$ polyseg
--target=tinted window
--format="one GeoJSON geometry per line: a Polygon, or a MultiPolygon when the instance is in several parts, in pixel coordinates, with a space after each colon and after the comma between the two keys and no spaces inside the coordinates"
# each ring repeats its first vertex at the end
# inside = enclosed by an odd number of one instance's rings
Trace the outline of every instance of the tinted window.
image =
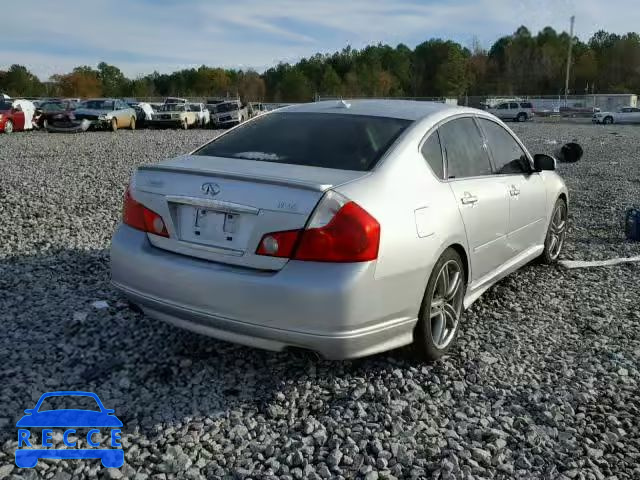
{"type": "Polygon", "coordinates": [[[502,103],[497,106],[497,109],[508,109],[508,104],[506,103],[502,103]]]}
{"type": "Polygon", "coordinates": [[[533,107],[531,103],[529,102],[524,102],[520,104],[521,108],[523,108],[532,109],[533,107]]]}
{"type": "Polygon", "coordinates": [[[529,162],[524,151],[509,133],[501,126],[494,122],[484,119],[477,119],[486,135],[488,145],[491,151],[495,166],[496,173],[501,174],[519,174],[529,172],[527,166],[529,162]]]}
{"type": "Polygon", "coordinates": [[[412,121],[407,120],[346,114],[306,113],[282,112],[259,117],[219,137],[196,152],[197,155],[215,156],[329,168],[365,171],[370,170],[395,140],[412,121]]]}
{"type": "Polygon", "coordinates": [[[509,107],[513,109],[518,109],[518,104],[514,102],[513,102],[509,104],[509,107]]]}
{"type": "Polygon", "coordinates": [[[438,178],[443,179],[444,177],[444,171],[443,158],[439,136],[437,131],[431,134],[424,143],[421,150],[423,156],[438,178]]]}
{"type": "Polygon", "coordinates": [[[487,153],[483,146],[483,140],[472,118],[462,118],[448,122],[439,128],[440,138],[447,163],[447,172],[448,178],[459,178],[480,176],[491,174],[491,167],[487,153]]]}

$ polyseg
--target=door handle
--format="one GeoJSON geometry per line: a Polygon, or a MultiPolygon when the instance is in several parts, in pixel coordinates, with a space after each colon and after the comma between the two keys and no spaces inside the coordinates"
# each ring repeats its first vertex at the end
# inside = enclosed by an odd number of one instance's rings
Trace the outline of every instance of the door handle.
{"type": "Polygon", "coordinates": [[[471,204],[475,204],[478,202],[478,198],[474,195],[470,194],[469,192],[465,192],[463,197],[461,199],[462,204],[468,205],[471,204]]]}
{"type": "Polygon", "coordinates": [[[514,185],[511,185],[510,188],[509,192],[511,196],[517,196],[520,194],[520,190],[514,185]]]}

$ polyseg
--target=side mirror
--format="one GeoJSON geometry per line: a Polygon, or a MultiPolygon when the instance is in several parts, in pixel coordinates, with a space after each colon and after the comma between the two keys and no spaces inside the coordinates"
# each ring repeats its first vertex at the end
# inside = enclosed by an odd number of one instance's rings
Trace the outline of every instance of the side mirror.
{"type": "Polygon", "coordinates": [[[545,154],[534,154],[534,168],[536,172],[540,172],[546,170],[552,171],[556,169],[556,162],[555,158],[549,155],[545,154]]]}

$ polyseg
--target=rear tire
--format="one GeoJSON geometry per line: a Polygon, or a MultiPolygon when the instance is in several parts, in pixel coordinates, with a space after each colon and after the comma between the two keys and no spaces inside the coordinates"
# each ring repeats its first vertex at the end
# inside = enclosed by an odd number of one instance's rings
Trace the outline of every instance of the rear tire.
{"type": "Polygon", "coordinates": [[[136,128],[136,120],[133,116],[130,121],[130,128],[131,130],[135,130],[136,128]]]}
{"type": "Polygon", "coordinates": [[[111,121],[110,128],[112,132],[116,132],[118,129],[117,119],[115,118],[114,117],[111,121]]]}
{"type": "Polygon", "coordinates": [[[12,121],[11,120],[7,120],[5,123],[4,130],[5,133],[10,134],[8,133],[13,133],[14,129],[14,126],[12,121]]]}
{"type": "Polygon", "coordinates": [[[528,117],[526,113],[522,112],[517,115],[516,120],[519,122],[524,122],[526,121],[528,117]]]}
{"type": "Polygon", "coordinates": [[[566,236],[567,224],[567,204],[561,197],[555,203],[545,240],[544,249],[540,257],[541,263],[548,264],[554,264],[558,259],[562,250],[566,236]]]}
{"type": "Polygon", "coordinates": [[[418,322],[414,330],[414,349],[418,358],[427,361],[433,361],[438,359],[446,353],[454,342],[457,336],[464,307],[463,302],[466,290],[466,280],[465,267],[459,254],[453,249],[449,247],[441,256],[436,263],[429,279],[420,309],[418,322]]]}

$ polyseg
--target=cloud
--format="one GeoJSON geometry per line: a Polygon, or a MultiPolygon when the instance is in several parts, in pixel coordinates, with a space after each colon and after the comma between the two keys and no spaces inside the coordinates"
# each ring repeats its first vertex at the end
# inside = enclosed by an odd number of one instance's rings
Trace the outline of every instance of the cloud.
{"type": "Polygon", "coordinates": [[[96,65],[100,60],[117,65],[130,77],[156,71],[163,72],[205,64],[229,67],[263,69],[280,61],[293,61],[317,52],[333,52],[349,44],[357,48],[373,43],[405,44],[412,46],[433,37],[449,38],[467,45],[476,37],[486,48],[500,36],[511,33],[523,23],[534,32],[548,25],[560,30],[567,29],[569,16],[576,13],[576,33],[584,40],[600,29],[622,33],[635,30],[635,17],[627,13],[636,9],[635,0],[618,0],[614,9],[600,0],[329,0],[174,0],[59,0],[45,3],[39,0],[22,0],[3,4],[3,40],[0,44],[0,70],[13,63],[23,64],[42,77],[67,71],[79,64],[96,65]]]}

